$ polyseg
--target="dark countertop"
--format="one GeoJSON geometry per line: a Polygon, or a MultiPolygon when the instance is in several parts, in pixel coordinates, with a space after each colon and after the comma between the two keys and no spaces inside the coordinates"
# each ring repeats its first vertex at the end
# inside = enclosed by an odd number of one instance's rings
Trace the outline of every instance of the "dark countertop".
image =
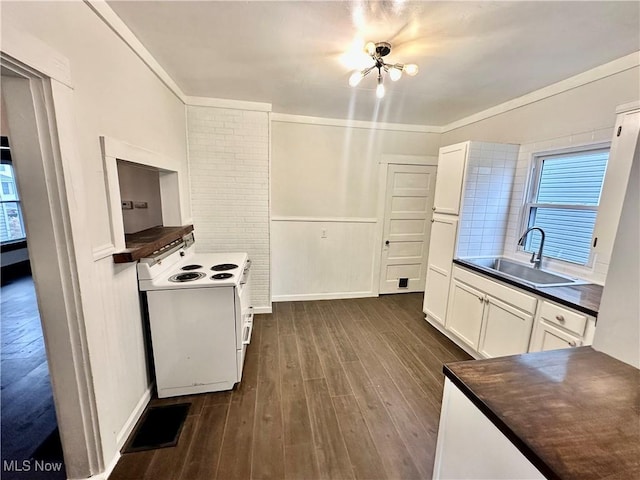
{"type": "Polygon", "coordinates": [[[547,478],[584,480],[595,479],[640,479],[640,370],[594,350],[590,346],[540,352],[483,360],[446,364],[443,369],[445,374],[547,478]]]}
{"type": "Polygon", "coordinates": [[[136,261],[177,240],[179,240],[185,235],[193,231],[193,225],[184,225],[186,226],[170,227],[159,226],[151,228],[132,234],[126,234],[125,238],[126,250],[113,254],[114,263],[126,263],[136,261]]]}
{"type": "Polygon", "coordinates": [[[603,287],[596,284],[587,284],[567,286],[547,287],[535,287],[529,284],[506,277],[487,269],[461,259],[454,259],[453,263],[471,270],[475,272],[509,284],[518,288],[522,289],[597,318],[603,287]]]}

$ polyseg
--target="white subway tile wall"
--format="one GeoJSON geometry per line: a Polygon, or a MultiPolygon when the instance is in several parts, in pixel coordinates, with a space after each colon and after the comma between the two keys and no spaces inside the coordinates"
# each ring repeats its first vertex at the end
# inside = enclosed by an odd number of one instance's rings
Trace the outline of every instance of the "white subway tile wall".
{"type": "Polygon", "coordinates": [[[270,281],[269,204],[269,113],[219,108],[187,106],[187,126],[192,208],[197,250],[203,252],[218,252],[247,251],[252,261],[252,303],[257,308],[271,306],[270,281]]]}
{"type": "Polygon", "coordinates": [[[461,257],[476,256],[498,256],[502,254],[507,226],[508,215],[519,146],[511,144],[503,144],[480,142],[471,142],[464,188],[462,210],[460,221],[460,231],[458,239],[457,256],[461,257]]]}

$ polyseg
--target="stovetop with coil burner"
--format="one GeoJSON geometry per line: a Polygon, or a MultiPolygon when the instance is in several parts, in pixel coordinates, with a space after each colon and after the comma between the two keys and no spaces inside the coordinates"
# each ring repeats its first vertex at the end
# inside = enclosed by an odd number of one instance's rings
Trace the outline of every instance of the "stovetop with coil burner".
{"type": "Polygon", "coordinates": [[[250,262],[247,254],[242,252],[222,253],[205,253],[195,252],[193,246],[192,245],[176,251],[158,261],[146,263],[142,261],[138,264],[139,287],[141,291],[187,288],[199,288],[229,286],[239,286],[250,262]]]}

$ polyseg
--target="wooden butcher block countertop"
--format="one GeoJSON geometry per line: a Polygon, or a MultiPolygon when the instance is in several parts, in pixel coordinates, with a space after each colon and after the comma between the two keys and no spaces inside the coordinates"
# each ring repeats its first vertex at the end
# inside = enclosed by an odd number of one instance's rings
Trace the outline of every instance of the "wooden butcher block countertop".
{"type": "Polygon", "coordinates": [[[640,479],[640,370],[617,360],[590,347],[575,348],[448,364],[444,365],[444,373],[509,439],[547,478],[584,480],[593,479],[640,479]]]}

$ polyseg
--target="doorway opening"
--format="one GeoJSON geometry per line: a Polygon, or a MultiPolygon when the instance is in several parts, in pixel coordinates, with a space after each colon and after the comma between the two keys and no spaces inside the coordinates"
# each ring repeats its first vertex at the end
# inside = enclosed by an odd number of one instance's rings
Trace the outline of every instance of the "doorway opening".
{"type": "MultiPolygon", "coordinates": [[[[28,65],[8,55],[3,50],[0,54],[0,71],[2,78],[3,121],[2,132],[9,132],[10,148],[22,215],[32,279],[31,297],[37,299],[37,306],[31,301],[31,325],[41,324],[43,345],[34,328],[29,335],[34,341],[26,344],[46,352],[47,362],[40,365],[41,378],[49,377],[51,395],[40,392],[43,397],[52,399],[54,408],[42,407],[57,422],[62,453],[64,461],[56,464],[44,459],[24,458],[2,463],[2,478],[40,478],[35,474],[43,474],[45,478],[56,478],[53,472],[61,472],[63,478],[85,478],[104,470],[90,359],[88,352],[80,282],[88,276],[83,259],[91,256],[88,244],[79,233],[78,211],[73,194],[77,188],[77,178],[73,173],[75,162],[72,109],[73,91],[68,82],[62,83],[41,73],[29,65],[39,66],[42,59],[51,58],[50,51],[32,38],[14,32],[10,40],[23,39],[17,45],[30,45],[31,49],[13,49],[22,54],[32,53],[28,65]]],[[[21,455],[30,449],[29,457],[51,449],[45,440],[42,449],[24,446],[21,455]]],[[[29,278],[21,282],[24,295],[29,298],[29,278]]],[[[18,222],[15,208],[8,212],[14,228],[18,222]]],[[[9,408],[14,402],[5,402],[3,397],[2,409],[9,408]]],[[[55,77],[64,68],[53,71],[55,77]]],[[[3,417],[3,435],[6,427],[3,417]]],[[[17,401],[25,403],[25,397],[17,401]]],[[[6,298],[3,290],[3,305],[6,298]]]]}
{"type": "Polygon", "coordinates": [[[6,479],[36,478],[38,474],[31,466],[46,464],[47,478],[66,479],[62,449],[58,428],[43,333],[29,257],[20,196],[9,142],[7,122],[4,107],[0,142],[0,245],[1,259],[0,354],[1,412],[2,477],[6,479]]]}

